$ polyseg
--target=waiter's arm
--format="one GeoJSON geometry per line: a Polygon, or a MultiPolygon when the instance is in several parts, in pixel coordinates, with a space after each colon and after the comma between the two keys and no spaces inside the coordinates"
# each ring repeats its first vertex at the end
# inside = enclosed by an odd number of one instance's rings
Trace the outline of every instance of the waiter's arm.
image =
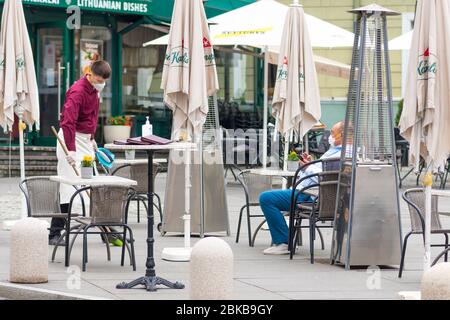
{"type": "Polygon", "coordinates": [[[69,151],[76,151],[75,137],[76,135],[76,126],[81,105],[82,105],[82,97],[75,92],[68,95],[66,98],[63,111],[61,117],[61,121],[60,126],[63,132],[65,142],[66,146],[69,151]]]}

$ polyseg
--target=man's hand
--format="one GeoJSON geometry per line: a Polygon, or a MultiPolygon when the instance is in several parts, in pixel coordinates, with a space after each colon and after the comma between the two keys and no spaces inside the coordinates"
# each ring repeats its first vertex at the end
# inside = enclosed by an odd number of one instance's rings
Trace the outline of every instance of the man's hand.
{"type": "Polygon", "coordinates": [[[75,164],[76,164],[76,152],[74,151],[69,151],[67,156],[66,157],[67,162],[72,166],[75,164]]]}
{"type": "Polygon", "coordinates": [[[299,165],[302,166],[303,166],[312,161],[312,159],[311,155],[307,154],[308,153],[304,153],[301,155],[301,159],[299,161],[299,165]]]}

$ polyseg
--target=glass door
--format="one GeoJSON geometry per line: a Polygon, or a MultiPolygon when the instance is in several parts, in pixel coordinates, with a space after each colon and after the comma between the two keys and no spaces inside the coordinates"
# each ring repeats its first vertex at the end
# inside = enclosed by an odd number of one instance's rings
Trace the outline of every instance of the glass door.
{"type": "Polygon", "coordinates": [[[51,129],[52,126],[59,127],[60,114],[64,101],[65,94],[70,85],[71,56],[68,43],[69,32],[64,23],[58,24],[38,24],[36,30],[37,34],[36,49],[36,64],[40,106],[40,131],[35,140],[35,145],[55,145],[55,138],[51,129]]]}

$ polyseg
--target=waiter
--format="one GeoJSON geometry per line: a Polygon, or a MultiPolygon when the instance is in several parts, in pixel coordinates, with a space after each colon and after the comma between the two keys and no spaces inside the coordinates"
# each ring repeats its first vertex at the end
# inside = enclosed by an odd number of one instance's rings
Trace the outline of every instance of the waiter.
{"type": "MultiPolygon", "coordinates": [[[[90,68],[83,77],[73,84],[67,92],[63,109],[60,118],[60,129],[58,135],[65,144],[68,150],[67,157],[59,143],[56,150],[58,160],[57,171],[58,175],[67,176],[76,176],[72,167],[75,163],[80,173],[80,164],[83,157],[87,155],[94,157],[97,145],[94,139],[97,126],[100,101],[100,94],[105,87],[106,81],[110,78],[111,72],[111,66],[105,61],[100,60],[93,63],[90,68]]],[[[49,237],[49,245],[55,245],[64,227],[64,219],[58,218],[52,219],[49,237]]],[[[61,184],[60,189],[61,213],[67,213],[71,196],[75,191],[74,187],[61,184]]]]}

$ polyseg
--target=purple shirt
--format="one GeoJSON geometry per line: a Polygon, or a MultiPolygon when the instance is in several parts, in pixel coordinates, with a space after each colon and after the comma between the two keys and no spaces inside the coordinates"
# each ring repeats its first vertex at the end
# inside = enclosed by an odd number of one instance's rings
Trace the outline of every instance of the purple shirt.
{"type": "Polygon", "coordinates": [[[61,117],[60,126],[62,129],[66,146],[69,151],[76,151],[75,136],[77,132],[88,134],[91,134],[91,138],[94,137],[98,121],[99,105],[99,93],[87,79],[85,76],[73,84],[67,92],[63,109],[61,113],[61,117]]]}

